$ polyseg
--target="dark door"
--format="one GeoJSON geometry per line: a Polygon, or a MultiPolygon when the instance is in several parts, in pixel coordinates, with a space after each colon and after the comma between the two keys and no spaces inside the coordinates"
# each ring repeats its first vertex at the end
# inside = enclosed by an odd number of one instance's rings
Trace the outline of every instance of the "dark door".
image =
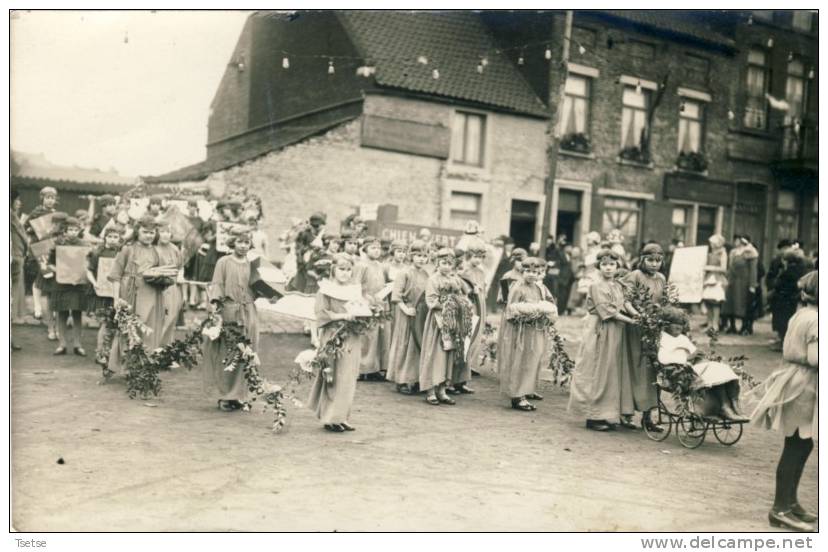
{"type": "Polygon", "coordinates": [[[733,225],[733,234],[749,235],[752,242],[757,248],[762,253],[764,244],[765,222],[766,189],[763,185],[748,183],[738,183],[735,211],[735,219],[733,225]]]}
{"type": "Polygon", "coordinates": [[[580,233],[581,201],[583,192],[565,189],[560,189],[559,194],[557,220],[555,231],[555,235],[558,240],[564,235],[568,243],[576,243],[580,241],[580,233]]]}
{"type": "Polygon", "coordinates": [[[515,242],[516,247],[520,247],[528,249],[531,242],[535,241],[535,233],[537,218],[538,202],[513,200],[512,204],[510,226],[510,236],[515,242]]]}

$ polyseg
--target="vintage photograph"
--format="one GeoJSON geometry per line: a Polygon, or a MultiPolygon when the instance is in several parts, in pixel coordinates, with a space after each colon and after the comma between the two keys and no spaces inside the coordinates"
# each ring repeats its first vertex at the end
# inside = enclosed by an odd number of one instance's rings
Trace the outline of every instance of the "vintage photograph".
{"type": "Polygon", "coordinates": [[[693,534],[757,533],[777,547],[818,530],[818,11],[809,9],[546,9],[538,10],[10,10],[10,531],[33,534],[60,532],[416,532],[687,533],[671,545],[634,540],[637,549],[690,549],[693,534]]]}

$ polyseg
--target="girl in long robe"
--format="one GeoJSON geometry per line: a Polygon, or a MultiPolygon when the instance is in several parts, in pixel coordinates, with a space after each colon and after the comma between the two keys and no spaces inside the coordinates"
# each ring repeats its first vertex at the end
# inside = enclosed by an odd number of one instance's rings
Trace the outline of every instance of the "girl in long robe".
{"type": "Polygon", "coordinates": [[[582,339],[570,387],[569,409],[578,411],[586,416],[586,428],[598,431],[614,430],[614,423],[620,421],[624,427],[636,428],[626,419],[635,412],[630,379],[623,375],[629,373],[629,356],[624,349],[623,334],[625,324],[635,324],[633,317],[638,314],[626,300],[622,286],[615,278],[621,264],[621,256],[609,249],[603,249],[595,255],[601,280],[590,285],[586,306],[589,315],[585,318],[582,339]]]}
{"type": "MultiPolygon", "coordinates": [[[[387,297],[380,297],[380,293],[385,287],[388,281],[385,267],[379,260],[382,251],[380,239],[372,238],[367,238],[363,246],[367,259],[358,264],[356,275],[364,295],[368,301],[382,305],[385,310],[389,310],[387,297]]],[[[361,339],[362,348],[360,366],[360,379],[375,381],[383,381],[386,370],[385,362],[386,356],[384,349],[385,339],[385,333],[389,331],[390,323],[386,321],[374,327],[363,335],[361,339]]]]}
{"type": "Polygon", "coordinates": [[[521,272],[521,262],[529,256],[525,249],[521,248],[516,248],[511,251],[510,260],[512,266],[511,270],[505,273],[498,281],[498,296],[497,303],[505,308],[508,301],[509,289],[513,283],[522,279],[521,272]]]}
{"type": "Polygon", "coordinates": [[[462,372],[456,373],[452,379],[453,387],[446,391],[450,393],[463,394],[471,394],[475,392],[466,384],[472,374],[479,372],[482,363],[481,354],[482,338],[487,316],[486,299],[486,276],[482,266],[487,254],[486,244],[479,238],[473,237],[467,241],[465,254],[467,262],[464,270],[460,273],[460,277],[469,285],[472,302],[477,306],[478,323],[476,328],[471,336],[462,372]]]}
{"type": "MultiPolygon", "coordinates": [[[[233,233],[227,243],[233,249],[233,253],[220,258],[216,264],[211,283],[208,289],[211,309],[215,309],[214,301],[223,299],[224,303],[220,313],[223,323],[240,323],[243,327],[244,335],[251,340],[250,346],[257,354],[259,336],[257,311],[254,304],[255,296],[250,284],[251,263],[246,256],[252,245],[250,233],[241,229],[233,233]]],[[[222,361],[226,358],[228,344],[221,338],[214,340],[205,337],[203,344],[203,360],[202,371],[205,390],[214,396],[218,395],[218,408],[224,411],[230,411],[242,408],[248,397],[248,386],[241,369],[226,371],[222,361]]]]}
{"type": "MultiPolygon", "coordinates": [[[[88,286],[85,282],[81,284],[66,284],[55,281],[53,290],[50,299],[50,308],[57,314],[59,347],[54,351],[54,355],[66,355],[69,338],[68,320],[71,316],[73,324],[72,329],[73,337],[72,341],[74,354],[81,356],[87,356],[81,344],[82,322],[82,315],[86,308],[86,301],[88,293],[88,286]]],[[[86,244],[79,236],[82,229],[82,224],[77,218],[69,217],[63,224],[62,234],[56,241],[56,246],[82,246],[86,244]]],[[[56,247],[50,251],[48,266],[56,274],[57,257],[56,247]]]]}
{"type": "MultiPolygon", "coordinates": [[[[355,429],[349,422],[360,367],[361,349],[361,335],[350,335],[344,340],[340,355],[335,358],[329,374],[318,372],[315,376],[308,401],[309,408],[314,411],[326,430],[334,432],[351,431],[355,429]]],[[[316,321],[320,330],[320,343],[324,345],[332,338],[339,326],[336,322],[346,320],[353,320],[354,316],[347,310],[346,305],[353,302],[364,302],[360,286],[352,281],[353,261],[348,254],[338,254],[334,257],[332,271],[333,280],[323,280],[316,295],[315,310],[316,321]]]]}
{"type": "MultiPolygon", "coordinates": [[[[540,258],[529,257],[522,264],[522,278],[511,287],[498,340],[498,368],[501,392],[510,398],[512,408],[523,411],[532,411],[537,408],[527,399],[542,400],[542,396],[536,393],[537,382],[541,367],[546,357],[547,345],[547,338],[545,329],[522,323],[515,318],[517,314],[517,305],[548,303],[554,307],[555,303],[552,295],[540,281],[546,265],[540,258]]],[[[555,318],[558,311],[555,307],[555,318]]]]}
{"type": "Polygon", "coordinates": [[[416,239],[408,249],[412,264],[408,269],[397,274],[395,279],[391,297],[391,302],[394,315],[393,324],[393,335],[389,351],[388,369],[386,379],[397,384],[397,391],[406,394],[412,394],[418,385],[419,377],[420,345],[414,337],[414,327],[417,303],[424,294],[429,275],[423,266],[429,261],[425,242],[416,239]]]}
{"type": "MultiPolygon", "coordinates": [[[[625,376],[630,378],[636,411],[642,412],[642,424],[648,427],[652,431],[658,431],[662,429],[649,420],[649,412],[651,408],[657,405],[657,393],[654,383],[656,379],[656,369],[642,346],[643,333],[640,326],[628,324],[624,326],[625,349],[629,355],[629,364],[630,372],[625,376]]],[[[637,284],[647,288],[653,301],[658,304],[666,292],[667,283],[664,275],[659,272],[663,259],[663,251],[660,245],[651,243],[644,246],[641,250],[639,268],[627,274],[623,279],[624,285],[634,288],[637,284]]]]}
{"type": "MultiPolygon", "coordinates": [[[[156,237],[156,223],[152,217],[142,217],[137,224],[137,241],[123,247],[116,257],[108,278],[113,284],[113,293],[116,298],[115,305],[125,304],[131,307],[134,314],[149,328],[150,332],[143,336],[143,346],[147,352],[151,352],[159,346],[163,323],[164,310],[161,289],[148,283],[144,278],[144,273],[160,266],[158,254],[152,244],[156,237]]],[[[124,355],[128,344],[124,337],[119,336],[113,343],[107,367],[114,372],[125,372],[126,368],[124,355]]]]}
{"type": "MultiPolygon", "coordinates": [[[[159,344],[163,346],[172,343],[175,338],[175,331],[180,312],[183,306],[183,300],[180,285],[170,285],[162,290],[162,299],[164,307],[164,315],[162,327],[162,334],[159,339],[159,344]]],[[[156,247],[161,265],[172,266],[179,270],[183,267],[183,260],[179,248],[171,242],[172,234],[169,224],[161,222],[158,228],[158,243],[156,247]]]]}
{"type": "Polygon", "coordinates": [[[799,503],[797,491],[806,461],[813,449],[818,432],[818,271],[813,271],[804,276],[799,283],[805,305],[791,318],[783,345],[784,366],[772,374],[764,383],[765,393],[752,415],[752,421],[766,428],[781,431],[785,437],[783,451],[776,470],[776,492],[773,506],[769,514],[769,521],[772,526],[785,527],[799,531],[813,531],[817,516],[804,509],[799,503]]]}
{"type": "MultiPolygon", "coordinates": [[[[407,271],[410,265],[408,262],[408,246],[405,240],[398,239],[391,242],[389,249],[389,256],[384,263],[386,279],[391,286],[403,272],[407,271]]],[[[386,380],[387,378],[387,373],[390,369],[390,350],[394,334],[394,326],[396,317],[392,315],[389,321],[385,324],[383,334],[383,349],[384,355],[383,364],[386,369],[386,380]]],[[[394,310],[389,298],[386,302],[389,306],[389,313],[394,310]]]]}
{"type": "Polygon", "coordinates": [[[451,406],[457,403],[446,394],[446,387],[450,384],[457,355],[462,355],[464,351],[458,351],[456,347],[449,350],[444,349],[445,340],[442,313],[441,293],[445,294],[464,295],[467,287],[453,272],[455,264],[455,255],[451,249],[443,248],[438,251],[435,257],[436,270],[429,278],[426,284],[425,299],[428,309],[421,347],[419,378],[420,389],[426,392],[426,402],[432,405],[446,404],[451,406]]]}

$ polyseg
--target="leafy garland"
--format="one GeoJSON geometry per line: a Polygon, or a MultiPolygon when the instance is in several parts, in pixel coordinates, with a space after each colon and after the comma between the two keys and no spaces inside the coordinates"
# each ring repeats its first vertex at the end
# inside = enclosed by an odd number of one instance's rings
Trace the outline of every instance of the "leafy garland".
{"type": "Polygon", "coordinates": [[[144,337],[153,332],[134,313],[130,306],[121,304],[114,309],[114,322],[118,333],[125,342],[124,360],[126,368],[127,394],[132,399],[138,397],[145,399],[159,394],[161,389],[161,381],[159,375],[160,368],[147,353],[143,345],[144,337]]]}
{"type": "Polygon", "coordinates": [[[321,344],[308,364],[308,370],[314,373],[322,373],[328,383],[332,383],[334,378],[333,369],[337,358],[341,356],[345,345],[345,341],[350,337],[362,335],[383,321],[390,319],[390,313],[386,312],[381,305],[370,305],[371,317],[356,317],[351,320],[343,320],[332,322],[330,326],[336,328],[334,332],[326,342],[321,344]]]}

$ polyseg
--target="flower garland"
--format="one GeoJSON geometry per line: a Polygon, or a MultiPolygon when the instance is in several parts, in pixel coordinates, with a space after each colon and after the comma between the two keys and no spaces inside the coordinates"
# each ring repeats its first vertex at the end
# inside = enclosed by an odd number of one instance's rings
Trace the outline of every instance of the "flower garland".
{"type": "Polygon", "coordinates": [[[350,337],[362,335],[382,322],[390,318],[390,313],[386,312],[381,305],[370,305],[371,317],[356,317],[352,320],[342,320],[334,322],[329,326],[336,328],[334,332],[328,340],[319,346],[312,358],[301,363],[304,367],[304,371],[323,374],[328,383],[332,383],[334,378],[333,367],[337,359],[343,352],[346,340],[350,337]]]}
{"type": "Polygon", "coordinates": [[[139,397],[144,399],[160,394],[161,384],[158,365],[150,359],[143,345],[144,337],[153,332],[134,313],[130,306],[121,304],[114,309],[114,321],[119,337],[125,341],[124,361],[126,368],[127,394],[132,399],[139,397]]]}
{"type": "Polygon", "coordinates": [[[473,329],[472,320],[474,314],[472,303],[463,292],[462,287],[453,283],[449,283],[438,286],[438,295],[441,308],[441,315],[442,320],[441,331],[443,335],[444,349],[451,347],[459,351],[463,351],[465,338],[471,335],[473,329]]]}
{"type": "Polygon", "coordinates": [[[220,313],[229,299],[225,297],[212,301],[216,306],[216,312],[211,314],[201,323],[198,334],[208,338],[212,341],[219,340],[226,346],[225,357],[221,360],[225,371],[230,372],[240,370],[246,382],[248,391],[252,394],[250,401],[244,404],[243,411],[251,411],[252,403],[261,398],[263,403],[262,413],[272,410],[274,414],[274,419],[271,428],[274,433],[280,432],[286,426],[287,411],[283,403],[283,396],[282,387],[267,380],[260,375],[259,368],[261,363],[257,353],[252,348],[252,341],[246,336],[244,325],[238,322],[227,322],[222,319],[220,313]]]}

